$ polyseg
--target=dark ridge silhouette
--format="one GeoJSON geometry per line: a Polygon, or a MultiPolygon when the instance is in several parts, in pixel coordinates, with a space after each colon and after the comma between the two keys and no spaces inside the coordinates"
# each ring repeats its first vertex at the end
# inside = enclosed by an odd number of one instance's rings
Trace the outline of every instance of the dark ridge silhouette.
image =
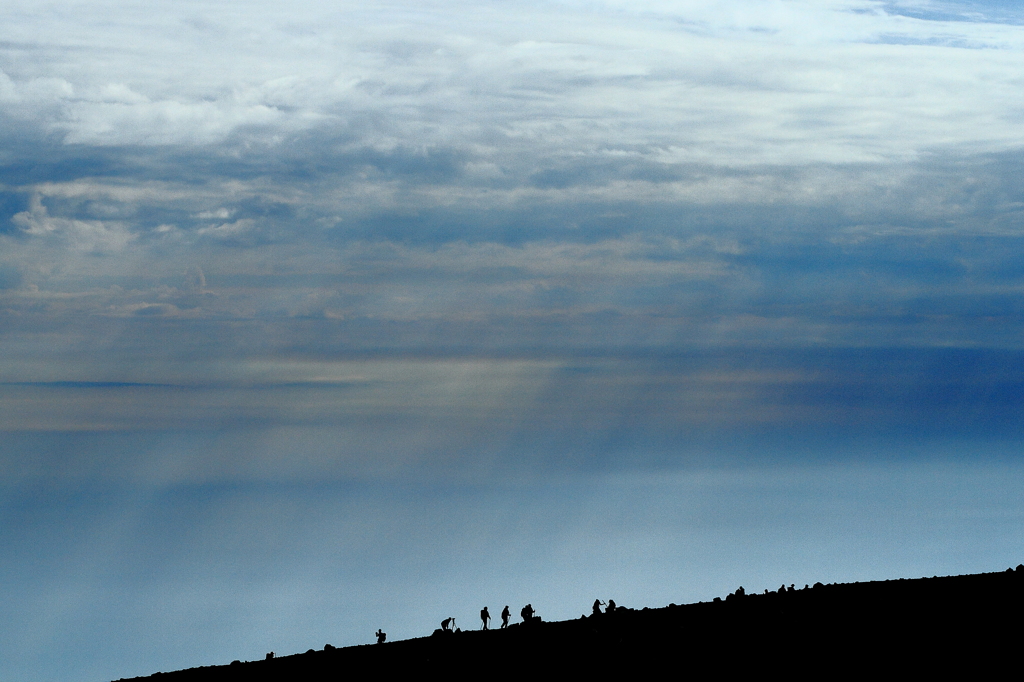
{"type": "Polygon", "coordinates": [[[1016,670],[1024,627],[1024,565],[999,573],[807,586],[749,595],[741,586],[723,600],[636,610],[618,605],[599,614],[596,602],[591,615],[568,621],[544,622],[529,605],[523,609],[524,621],[501,629],[463,631],[437,629],[431,637],[323,650],[278,657],[268,653],[265,660],[196,668],[149,676],[164,682],[200,682],[337,680],[356,675],[472,674],[503,679],[538,679],[551,675],[675,675],[711,673],[718,675],[779,673],[791,677],[823,679],[855,673],[875,677],[930,674],[978,676],[979,672],[1016,670]]]}

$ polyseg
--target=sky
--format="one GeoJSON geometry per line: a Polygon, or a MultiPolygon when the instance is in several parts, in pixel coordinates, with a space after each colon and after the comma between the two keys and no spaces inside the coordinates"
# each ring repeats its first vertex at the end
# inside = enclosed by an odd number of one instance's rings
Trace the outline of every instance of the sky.
{"type": "Polygon", "coordinates": [[[587,0],[328,2],[260,0],[5,0],[0,13],[0,680],[85,682],[372,642],[379,627],[393,640],[429,634],[448,615],[475,629],[479,609],[531,604],[544,619],[577,618],[596,597],[636,608],[713,599],[737,589],[1004,570],[1024,561],[1024,12],[1017,3],[849,0],[587,0]]]}

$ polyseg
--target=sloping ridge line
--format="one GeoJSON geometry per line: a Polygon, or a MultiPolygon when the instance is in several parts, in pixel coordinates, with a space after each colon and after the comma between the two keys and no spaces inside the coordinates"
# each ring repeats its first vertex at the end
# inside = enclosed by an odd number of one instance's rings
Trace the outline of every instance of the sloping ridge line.
{"type": "Polygon", "coordinates": [[[711,602],[638,609],[627,608],[567,621],[518,623],[503,629],[464,631],[390,642],[320,650],[263,660],[195,668],[137,678],[165,682],[305,681],[340,680],[352,676],[370,676],[471,674],[489,679],[539,678],[549,675],[620,675],[712,672],[763,674],[773,671],[799,677],[817,677],[854,672],[876,675],[894,673],[974,674],[989,669],[996,671],[1011,663],[1017,669],[1024,636],[1024,567],[996,573],[823,585],[756,594],[734,593],[711,602]]]}

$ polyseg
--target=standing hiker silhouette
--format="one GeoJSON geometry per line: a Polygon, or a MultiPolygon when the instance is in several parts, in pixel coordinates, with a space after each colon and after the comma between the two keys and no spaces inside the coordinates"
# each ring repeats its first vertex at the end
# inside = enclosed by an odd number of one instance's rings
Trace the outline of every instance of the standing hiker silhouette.
{"type": "Polygon", "coordinates": [[[501,629],[507,628],[509,619],[511,614],[510,610],[508,605],[506,605],[501,613],[502,622],[501,629]]]}
{"type": "Polygon", "coordinates": [[[491,617],[488,610],[488,607],[485,606],[480,612],[480,616],[482,623],[482,630],[489,630],[488,624],[491,617]]]}

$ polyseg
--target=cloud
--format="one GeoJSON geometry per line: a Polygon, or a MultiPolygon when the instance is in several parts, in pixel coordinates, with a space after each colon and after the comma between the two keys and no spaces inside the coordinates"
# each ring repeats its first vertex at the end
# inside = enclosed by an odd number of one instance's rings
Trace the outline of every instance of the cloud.
{"type": "Polygon", "coordinates": [[[955,441],[1015,442],[1024,414],[1020,351],[857,349],[813,353],[802,349],[724,349],[699,352],[517,357],[378,355],[336,360],[207,359],[187,365],[169,363],[108,368],[79,367],[76,380],[7,382],[0,386],[0,428],[11,439],[0,455],[0,486],[48,480],[65,486],[94,479],[110,485],[179,486],[245,481],[384,481],[506,482],[599,473],[673,471],[711,467],[863,461],[904,447],[907,455],[930,457],[929,448],[955,441]],[[62,438],[80,443],[75,449],[56,447],[62,438]]]}
{"type": "Polygon", "coordinates": [[[237,128],[244,126],[265,126],[276,121],[276,113],[268,107],[260,106],[224,110],[211,103],[201,102],[184,103],[173,101],[148,102],[150,101],[131,101],[97,102],[77,106],[70,120],[59,123],[54,128],[66,130],[64,142],[68,144],[113,145],[130,145],[207,144],[221,141],[237,128]]]}
{"type": "Polygon", "coordinates": [[[12,221],[25,235],[55,241],[74,250],[94,254],[110,254],[119,252],[134,238],[124,224],[107,221],[67,219],[50,216],[39,195],[35,194],[30,201],[29,210],[18,213],[12,217],[12,221]]]}
{"type": "MultiPolygon", "coordinates": [[[[735,3],[713,4],[564,5],[540,3],[517,9],[433,4],[416,10],[395,4],[372,11],[343,8],[324,15],[308,6],[286,16],[269,4],[240,14],[229,4],[204,9],[205,21],[187,20],[171,5],[161,5],[146,22],[99,7],[81,18],[85,25],[62,35],[85,35],[88,48],[74,77],[49,57],[60,45],[38,45],[24,50],[37,60],[4,77],[5,98],[60,103],[62,114],[38,119],[71,144],[217,145],[235,134],[266,141],[323,124],[344,129],[365,120],[375,123],[361,143],[379,150],[403,144],[446,145],[457,139],[486,149],[501,135],[525,157],[545,149],[543,157],[646,145],[663,152],[662,160],[722,161],[730,164],[858,161],[912,158],[926,148],[970,145],[979,150],[995,150],[1016,142],[1013,112],[1020,108],[1014,68],[1022,40],[1019,27],[996,23],[929,21],[885,13],[877,3],[735,3]],[[116,66],[109,61],[127,30],[134,58],[116,66]],[[169,40],[171,30],[195,44],[194,53],[184,54],[169,40]],[[929,46],[879,45],[896,34],[929,46]],[[949,47],[967,41],[990,47],[984,51],[949,47]],[[220,40],[205,39],[214,30],[220,40]]],[[[27,10],[19,19],[27,28],[58,20],[27,10]]]]}
{"type": "Polygon", "coordinates": [[[447,3],[281,7],[272,3],[191,7],[159,2],[143,13],[97,3],[80,15],[56,17],[24,4],[9,24],[29,39],[3,47],[0,114],[13,123],[0,152],[4,258],[19,267],[0,296],[6,339],[47,338],[24,358],[104,340],[99,347],[134,357],[355,352],[545,352],[745,346],[1019,346],[1021,210],[1018,65],[1023,30],[1005,16],[932,4],[741,2],[713,3],[541,2],[518,6],[447,3]]]}

